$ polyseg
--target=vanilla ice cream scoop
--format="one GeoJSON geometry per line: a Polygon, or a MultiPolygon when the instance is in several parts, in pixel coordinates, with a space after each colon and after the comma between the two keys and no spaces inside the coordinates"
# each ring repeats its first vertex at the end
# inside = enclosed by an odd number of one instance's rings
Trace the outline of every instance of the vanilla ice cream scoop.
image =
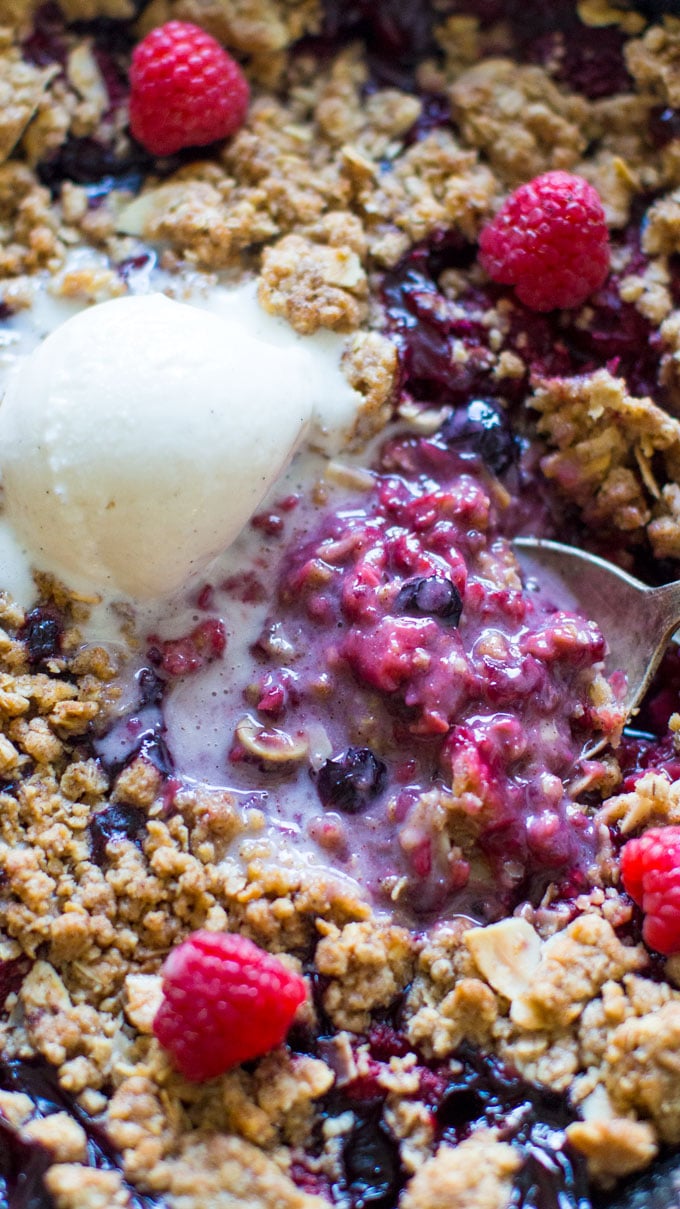
{"type": "MultiPolygon", "coordinates": [[[[241,324],[156,294],[118,299],[86,309],[61,325],[18,367],[0,409],[0,469],[7,517],[39,568],[55,572],[72,588],[145,601],[177,590],[234,540],[285,466],[311,424],[322,386],[300,341],[273,343],[252,334],[241,324]]],[[[346,382],[341,389],[354,396],[346,382]]]]}

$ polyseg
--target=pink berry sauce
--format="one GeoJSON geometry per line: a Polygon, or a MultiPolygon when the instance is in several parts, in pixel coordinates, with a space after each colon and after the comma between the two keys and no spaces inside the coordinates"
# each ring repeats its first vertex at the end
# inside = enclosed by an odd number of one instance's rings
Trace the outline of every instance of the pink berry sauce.
{"type": "Polygon", "coordinates": [[[588,690],[605,654],[605,641],[595,624],[562,608],[531,581],[523,584],[510,542],[502,531],[517,503],[490,468],[516,482],[518,450],[498,406],[476,399],[426,437],[398,429],[384,439],[371,473],[357,490],[325,484],[321,504],[308,497],[269,507],[257,517],[234,555],[234,575],[198,592],[187,638],[151,638],[148,655],[167,688],[162,706],[167,742],[178,776],[234,790],[243,806],[258,805],[285,843],[364,886],[379,907],[389,905],[406,919],[459,911],[481,919],[495,919],[522,896],[538,897],[551,880],[579,886],[595,854],[595,835],[588,819],[572,802],[564,786],[587,739],[594,733],[616,734],[622,723],[615,693],[595,709],[588,690]],[[245,646],[239,631],[253,633],[245,646]]]}

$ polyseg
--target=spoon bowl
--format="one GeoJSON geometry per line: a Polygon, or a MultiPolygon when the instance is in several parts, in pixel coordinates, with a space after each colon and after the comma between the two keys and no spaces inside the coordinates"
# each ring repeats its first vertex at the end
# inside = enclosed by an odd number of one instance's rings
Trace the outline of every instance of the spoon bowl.
{"type": "MultiPolygon", "coordinates": [[[[604,670],[609,676],[617,670],[626,674],[627,683],[624,704],[627,720],[635,713],[660,662],[669,639],[680,624],[680,580],[660,587],[650,587],[606,560],[577,548],[549,540],[521,537],[514,540],[513,545],[525,578],[526,586],[542,593],[571,611],[584,614],[599,626],[608,646],[604,670]]],[[[607,740],[599,740],[584,752],[586,759],[594,756],[606,746],[607,740]]]]}

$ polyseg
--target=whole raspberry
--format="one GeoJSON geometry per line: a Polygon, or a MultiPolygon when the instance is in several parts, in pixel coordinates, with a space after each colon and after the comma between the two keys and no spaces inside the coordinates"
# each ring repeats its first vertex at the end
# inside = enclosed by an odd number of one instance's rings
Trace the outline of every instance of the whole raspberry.
{"type": "Polygon", "coordinates": [[[623,884],[627,892],[644,912],[643,937],[649,947],[667,956],[680,952],[680,826],[665,826],[650,829],[641,836],[626,843],[621,852],[621,872],[623,884]]]}
{"type": "Polygon", "coordinates": [[[249,88],[241,68],[214,38],[194,24],[174,20],[154,29],[137,45],[133,53],[130,71],[130,129],[134,137],[153,155],[166,156],[185,148],[205,145],[232,135],[243,123],[248,108],[249,88]]]}
{"type": "Polygon", "coordinates": [[[241,1063],[262,1055],[283,1042],[297,1009],[307,996],[304,979],[286,968],[282,962],[242,936],[201,930],[194,933],[169,954],[162,971],[163,1000],[153,1022],[154,1034],[172,1056],[175,1064],[187,1079],[198,1082],[215,1077],[241,1063]]]}
{"type": "Polygon", "coordinates": [[[606,279],[610,264],[609,239],[603,207],[598,192],[582,177],[563,171],[551,171],[514,190],[496,217],[482,231],[479,243],[481,264],[494,281],[515,286],[517,297],[533,310],[544,312],[559,308],[579,307],[606,279]]]}

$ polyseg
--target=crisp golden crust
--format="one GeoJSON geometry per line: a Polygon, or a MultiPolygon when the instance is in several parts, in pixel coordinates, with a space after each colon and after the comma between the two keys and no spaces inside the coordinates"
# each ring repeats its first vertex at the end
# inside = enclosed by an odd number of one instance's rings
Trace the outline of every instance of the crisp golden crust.
{"type": "Polygon", "coordinates": [[[509,1204],[512,1191],[512,1178],[518,1167],[518,1157],[511,1147],[494,1139],[493,1135],[480,1132],[457,1147],[442,1146],[436,1155],[426,1163],[413,1179],[403,1201],[404,1209],[436,1209],[443,1204],[455,1209],[504,1209],[509,1204]]]}
{"type": "Polygon", "coordinates": [[[545,476],[556,481],[565,495],[582,509],[585,522],[596,531],[618,530],[633,533],[646,528],[655,553],[662,558],[680,547],[671,495],[665,489],[674,484],[679,467],[680,423],[648,399],[627,396],[625,382],[603,369],[589,375],[539,383],[528,403],[541,415],[536,426],[555,450],[546,454],[541,465],[545,476]],[[658,484],[651,461],[659,454],[664,476],[658,484]]]}

